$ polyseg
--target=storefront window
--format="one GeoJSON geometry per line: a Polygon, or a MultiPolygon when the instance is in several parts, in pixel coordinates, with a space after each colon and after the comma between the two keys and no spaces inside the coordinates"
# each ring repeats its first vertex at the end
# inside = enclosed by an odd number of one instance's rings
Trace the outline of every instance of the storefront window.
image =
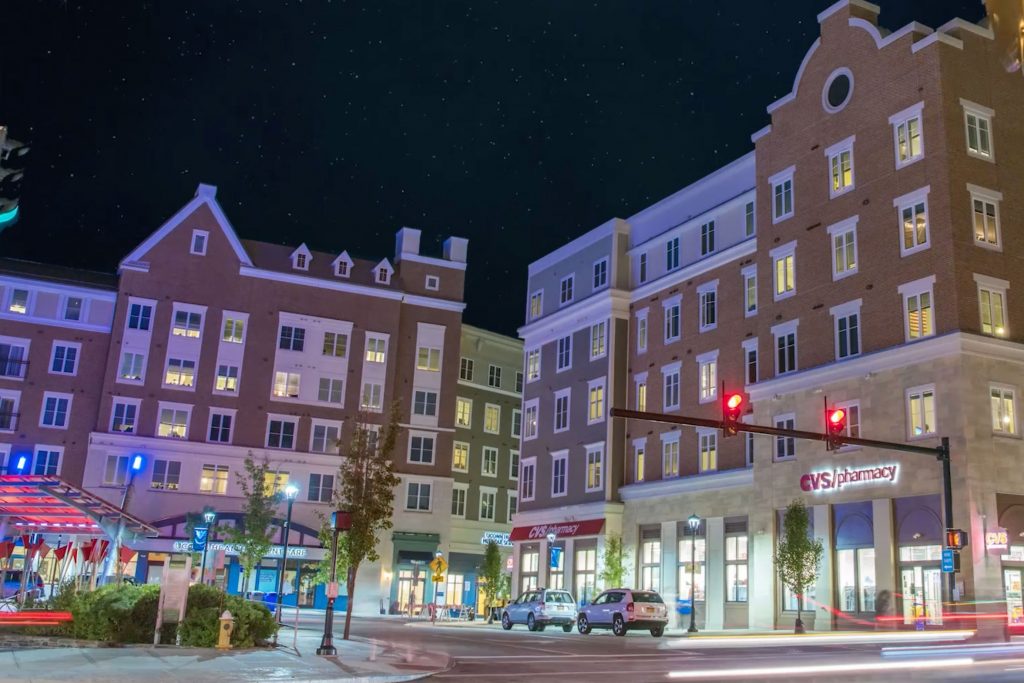
{"type": "Polygon", "coordinates": [[[1010,545],[1007,553],[1001,556],[1002,561],[1024,562],[1024,545],[1010,545]]]}
{"type": "Polygon", "coordinates": [[[556,589],[564,589],[564,567],[565,563],[564,552],[564,546],[560,545],[556,545],[562,552],[557,552],[557,564],[554,566],[550,566],[550,557],[549,560],[549,578],[547,588],[556,589]]]}
{"type": "Polygon", "coordinates": [[[595,597],[596,573],[596,548],[584,548],[575,550],[575,597],[578,603],[588,603],[595,597]]]}
{"type": "Polygon", "coordinates": [[[900,546],[900,562],[933,561],[941,561],[942,547],[939,545],[926,545],[922,546],[900,546]]]}
{"type": "MultiPolygon", "coordinates": [[[[798,607],[797,597],[788,586],[783,586],[783,609],[786,611],[797,611],[798,607]]],[[[802,598],[800,609],[805,611],[811,609],[814,604],[815,586],[810,586],[805,593],[802,598]]]]}
{"type": "Polygon", "coordinates": [[[837,569],[839,609],[845,612],[873,612],[875,607],[875,548],[837,550],[837,569]]]}
{"type": "Polygon", "coordinates": [[[444,604],[451,605],[462,605],[464,593],[465,579],[463,574],[449,573],[446,580],[444,600],[444,604]]]}
{"type": "Polygon", "coordinates": [[[661,539],[648,539],[643,541],[641,548],[641,557],[640,586],[643,590],[647,590],[660,591],[661,539]]]}
{"type": "MultiPolygon", "coordinates": [[[[679,541],[679,549],[678,582],[680,598],[689,600],[691,580],[691,567],[690,563],[692,542],[690,538],[679,541]]],[[[696,540],[695,555],[695,566],[693,572],[693,579],[694,601],[703,601],[705,597],[705,539],[698,536],[696,540]]]]}
{"type": "Polygon", "coordinates": [[[524,548],[521,555],[521,566],[520,573],[521,577],[520,586],[520,594],[524,592],[538,587],[539,555],[539,550],[534,547],[529,549],[524,548]]]}
{"type": "Polygon", "coordinates": [[[748,537],[744,534],[725,537],[726,551],[726,600],[730,602],[747,602],[748,598],[748,537]]]}

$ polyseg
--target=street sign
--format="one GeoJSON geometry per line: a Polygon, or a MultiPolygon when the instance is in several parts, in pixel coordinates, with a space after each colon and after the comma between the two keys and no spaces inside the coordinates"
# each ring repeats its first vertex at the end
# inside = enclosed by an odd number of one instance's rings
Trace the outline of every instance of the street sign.
{"type": "Polygon", "coordinates": [[[326,585],[326,598],[337,598],[339,594],[339,585],[337,581],[333,582],[328,582],[326,585]]]}
{"type": "Polygon", "coordinates": [[[209,527],[194,527],[192,535],[192,550],[195,552],[201,552],[205,550],[208,537],[209,527]]]}
{"type": "Polygon", "coordinates": [[[941,568],[943,573],[953,573],[955,570],[955,562],[954,557],[955,551],[951,548],[943,548],[942,551],[941,568]]]}

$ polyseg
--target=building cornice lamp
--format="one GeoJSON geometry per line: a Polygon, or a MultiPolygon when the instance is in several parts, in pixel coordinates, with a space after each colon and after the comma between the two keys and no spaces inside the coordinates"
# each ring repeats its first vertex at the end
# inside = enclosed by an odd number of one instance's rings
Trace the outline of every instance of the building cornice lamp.
{"type": "MultiPolygon", "coordinates": [[[[293,506],[295,500],[299,492],[299,487],[290,481],[284,488],[284,494],[287,501],[287,508],[285,524],[282,531],[283,541],[282,556],[279,570],[276,600],[275,618],[278,624],[281,624],[282,612],[282,595],[287,562],[287,556],[289,544],[290,529],[293,506]]],[[[277,634],[275,631],[275,645],[277,640],[277,634]]]]}
{"type": "Polygon", "coordinates": [[[211,530],[216,518],[216,512],[210,508],[203,512],[203,518],[207,528],[206,539],[204,546],[200,569],[200,573],[201,583],[206,583],[205,578],[205,573],[207,553],[212,535],[211,530]]]}
{"type": "Polygon", "coordinates": [[[691,555],[690,572],[691,576],[690,585],[690,623],[687,630],[689,634],[698,632],[695,621],[695,553],[697,533],[702,519],[694,513],[686,520],[691,533],[691,555]]]}

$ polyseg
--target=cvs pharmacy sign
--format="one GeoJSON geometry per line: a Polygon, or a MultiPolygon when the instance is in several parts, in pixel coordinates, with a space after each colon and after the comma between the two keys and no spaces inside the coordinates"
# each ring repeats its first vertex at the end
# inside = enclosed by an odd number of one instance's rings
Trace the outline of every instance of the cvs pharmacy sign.
{"type": "Polygon", "coordinates": [[[894,464],[860,469],[853,469],[847,468],[841,469],[821,470],[803,474],[800,479],[801,490],[808,492],[821,492],[841,489],[847,486],[864,484],[881,483],[894,484],[897,478],[899,465],[894,464]]]}

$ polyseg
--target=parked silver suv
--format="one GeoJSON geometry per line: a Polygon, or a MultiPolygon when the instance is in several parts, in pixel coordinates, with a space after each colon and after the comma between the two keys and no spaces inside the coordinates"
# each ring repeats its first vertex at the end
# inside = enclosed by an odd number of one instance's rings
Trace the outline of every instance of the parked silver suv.
{"type": "Polygon", "coordinates": [[[564,590],[537,588],[525,592],[516,600],[505,607],[501,619],[503,628],[508,631],[515,624],[525,624],[530,631],[543,631],[548,624],[561,625],[564,632],[570,632],[576,620],[576,611],[574,599],[570,593],[564,590]]]}
{"type": "Polygon", "coordinates": [[[668,610],[661,597],[654,591],[640,591],[620,588],[604,591],[591,603],[580,609],[577,619],[577,629],[582,634],[587,634],[594,628],[611,628],[615,635],[624,636],[630,629],[648,629],[653,637],[662,637],[668,621],[668,610]]]}

